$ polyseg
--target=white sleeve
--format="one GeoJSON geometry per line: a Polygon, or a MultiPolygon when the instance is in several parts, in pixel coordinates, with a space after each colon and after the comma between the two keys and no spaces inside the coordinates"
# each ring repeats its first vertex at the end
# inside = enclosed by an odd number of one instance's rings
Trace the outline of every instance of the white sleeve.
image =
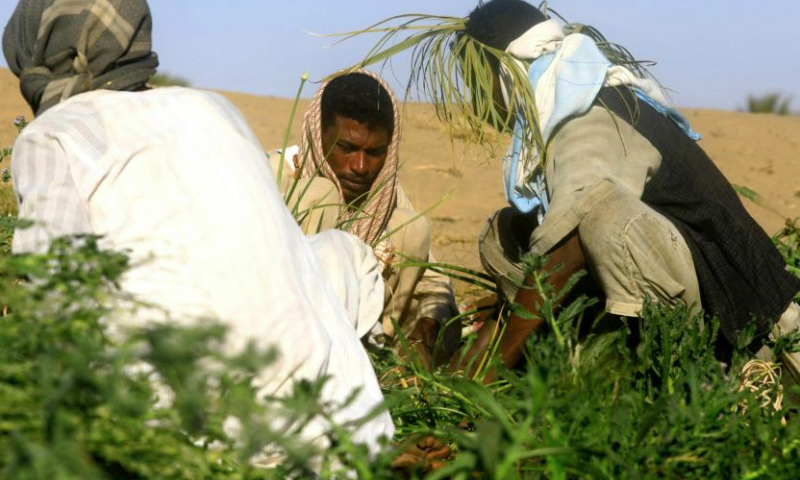
{"type": "Polygon", "coordinates": [[[12,253],[40,253],[46,251],[51,240],[66,235],[92,232],[88,211],[80,196],[71,174],[68,157],[61,143],[55,137],[37,132],[25,135],[24,131],[15,144],[12,159],[12,178],[19,206],[18,217],[22,220],[30,220],[34,224],[26,228],[18,228],[15,232],[12,245],[12,253]]]}
{"type": "Polygon", "coordinates": [[[307,237],[324,274],[343,306],[359,338],[374,330],[374,326],[379,325],[384,306],[384,282],[381,269],[370,247],[358,238],[341,230],[327,230],[321,233],[307,237]]]}

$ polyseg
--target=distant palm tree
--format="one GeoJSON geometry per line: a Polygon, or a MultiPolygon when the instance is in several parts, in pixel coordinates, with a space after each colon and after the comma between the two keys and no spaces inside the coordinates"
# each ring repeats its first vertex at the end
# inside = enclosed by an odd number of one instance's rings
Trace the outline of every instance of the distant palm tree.
{"type": "Polygon", "coordinates": [[[149,84],[156,87],[173,86],[179,86],[186,87],[190,86],[190,82],[184,78],[177,76],[172,75],[168,73],[157,73],[150,79],[149,84]]]}
{"type": "Polygon", "coordinates": [[[780,115],[786,115],[790,114],[789,108],[791,101],[791,97],[789,96],[784,97],[781,93],[768,93],[760,96],[748,95],[747,104],[747,111],[751,113],[770,113],[780,115]]]}

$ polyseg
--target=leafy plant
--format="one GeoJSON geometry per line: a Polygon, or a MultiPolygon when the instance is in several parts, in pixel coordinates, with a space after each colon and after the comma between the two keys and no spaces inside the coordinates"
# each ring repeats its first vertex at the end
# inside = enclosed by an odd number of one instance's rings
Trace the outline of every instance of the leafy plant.
{"type": "MultiPolygon", "coordinates": [[[[225,329],[213,322],[199,322],[191,328],[177,328],[164,321],[121,335],[110,320],[137,305],[117,287],[129,263],[125,254],[100,250],[96,236],[61,238],[43,255],[9,255],[12,229],[24,226],[12,216],[2,215],[0,225],[0,479],[139,479],[396,478],[389,465],[403,447],[422,435],[433,434],[451,443],[456,455],[442,468],[428,474],[412,473],[412,478],[574,478],[611,479],[701,478],[794,479],[800,465],[800,427],[795,406],[761,407],[762,395],[777,395],[777,385],[760,392],[742,391],[739,373],[750,353],[739,349],[728,366],[714,358],[717,322],[688,315],[685,310],[648,304],[640,320],[596,317],[591,312],[593,300],[581,296],[556,311],[551,302],[561,294],[546,287],[546,276],[535,277],[545,295],[540,310],[552,333],[530,338],[523,364],[512,370],[500,369],[502,379],[489,386],[443,371],[430,372],[386,349],[371,354],[397,429],[398,449],[388,447],[374,458],[350,440],[347,427],[335,425],[326,433],[328,448],[299,441],[297,431],[310,416],[332,414],[317,398],[325,382],[299,383],[290,397],[258,399],[249,381],[276,353],[250,347],[240,352],[224,352],[225,329]],[[269,470],[257,468],[251,461],[262,452],[282,452],[269,470]],[[289,428],[277,428],[269,419],[278,416],[292,419],[289,428]],[[615,328],[602,328],[610,320],[615,328]]],[[[791,270],[800,277],[800,229],[794,220],[772,238],[791,270]]],[[[427,264],[431,267],[490,291],[495,288],[490,277],[453,265],[427,264]]],[[[800,393],[794,386],[783,393],[800,393]]],[[[530,258],[531,267],[542,260],[530,258]]]]}
{"type": "MultiPolygon", "coordinates": [[[[788,270],[798,277],[800,277],[800,219],[788,220],[783,228],[772,237],[776,246],[786,261],[788,270]]],[[[794,300],[800,303],[800,291],[794,300]]]]}
{"type": "MultiPolygon", "coordinates": [[[[128,263],[125,255],[100,251],[93,236],[57,240],[46,255],[0,256],[0,296],[10,309],[0,321],[0,420],[0,478],[279,478],[310,475],[312,466],[326,478],[341,478],[345,471],[356,471],[359,478],[393,478],[389,465],[396,452],[388,449],[375,459],[347,440],[346,430],[337,428],[327,433],[333,441],[329,450],[299,443],[294,429],[276,431],[264,418],[277,410],[301,420],[324,409],[315,399],[321,385],[300,384],[291,398],[259,403],[248,383],[256,370],[269,362],[272,354],[251,349],[234,355],[221,354],[224,329],[210,322],[186,330],[163,324],[137,332],[121,342],[108,332],[109,304],[121,295],[116,286],[128,263]],[[271,470],[254,469],[248,459],[269,443],[290,452],[271,470]],[[230,417],[241,419],[239,435],[229,433],[230,417]],[[169,404],[156,406],[158,398],[173,398],[169,404]]],[[[791,421],[784,427],[780,420],[790,412],[751,408],[743,413],[740,404],[759,405],[755,393],[739,392],[736,373],[744,358],[740,354],[728,368],[713,357],[714,323],[703,331],[685,311],[649,306],[640,321],[627,320],[618,331],[578,336],[576,327],[587,304],[579,302],[567,307],[562,315],[547,314],[549,324],[558,325],[568,342],[550,334],[530,339],[524,368],[503,372],[503,380],[488,387],[444,372],[428,372],[384,349],[373,357],[398,429],[398,442],[433,433],[451,442],[457,454],[443,469],[432,472],[427,478],[697,478],[793,478],[800,461],[800,425],[791,421]],[[398,367],[413,373],[418,381],[403,385],[396,373],[398,367]]]]}
{"type": "Polygon", "coordinates": [[[780,115],[789,115],[790,111],[791,97],[778,93],[769,93],[758,96],[748,95],[746,110],[750,113],[768,113],[780,115]]]}
{"type": "MultiPolygon", "coordinates": [[[[10,170],[4,167],[0,172],[0,216],[6,215],[13,216],[17,214],[17,203],[11,188],[8,188],[11,178],[10,170]]],[[[14,120],[14,125],[19,133],[27,126],[28,122],[24,116],[17,116],[14,120]]],[[[0,148],[0,164],[6,159],[11,157],[13,151],[11,147],[0,148]]]]}

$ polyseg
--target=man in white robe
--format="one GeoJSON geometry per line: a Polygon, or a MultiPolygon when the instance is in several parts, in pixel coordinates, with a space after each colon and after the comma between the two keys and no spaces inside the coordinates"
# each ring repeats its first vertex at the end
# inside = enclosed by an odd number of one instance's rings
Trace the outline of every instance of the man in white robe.
{"type": "MultiPolygon", "coordinates": [[[[75,3],[63,0],[22,0],[4,33],[3,50],[12,71],[20,77],[21,89],[37,116],[20,135],[13,149],[12,172],[21,218],[34,221],[33,227],[16,231],[13,242],[13,253],[45,251],[53,238],[74,234],[102,235],[102,247],[128,252],[133,266],[123,277],[122,290],[165,311],[170,321],[186,325],[199,318],[214,318],[229,328],[229,348],[237,349],[254,340],[259,347],[278,347],[281,356],[254,379],[260,396],[289,393],[296,381],[328,377],[320,399],[335,407],[358,390],[356,398],[332,417],[339,425],[366,416],[383,401],[375,374],[352,325],[376,323],[381,309],[372,308],[371,295],[382,304],[383,286],[369,280],[370,262],[352,242],[353,271],[344,270],[336,290],[349,301],[349,314],[326,278],[310,244],[286,208],[259,143],[241,114],[220,95],[186,88],[146,89],[146,84],[158,63],[150,48],[150,14],[145,0],[100,0],[75,3]],[[355,284],[358,293],[346,289],[355,284]]],[[[380,437],[392,437],[394,429],[389,413],[383,412],[353,431],[353,439],[377,451],[380,437]]],[[[117,326],[136,327],[153,320],[153,310],[143,309],[137,314],[110,318],[117,326]]],[[[329,425],[318,417],[301,434],[310,441],[317,441],[329,425]]],[[[318,239],[320,246],[332,241],[349,244],[345,237],[318,239]]]]}

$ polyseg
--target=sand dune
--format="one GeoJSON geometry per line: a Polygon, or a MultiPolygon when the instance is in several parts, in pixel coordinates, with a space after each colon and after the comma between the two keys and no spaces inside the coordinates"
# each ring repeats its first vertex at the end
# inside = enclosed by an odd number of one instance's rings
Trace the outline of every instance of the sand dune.
{"type": "MultiPolygon", "coordinates": [[[[498,161],[488,157],[484,149],[456,140],[451,141],[444,127],[437,122],[430,107],[420,104],[409,104],[406,109],[401,157],[403,164],[402,181],[406,191],[418,209],[426,209],[440,202],[429,214],[433,228],[434,249],[440,261],[477,268],[479,264],[475,239],[488,215],[504,205],[498,161]]],[[[732,183],[749,187],[761,196],[763,207],[744,200],[749,211],[768,233],[774,233],[782,226],[786,217],[800,217],[800,116],[786,117],[706,110],[684,110],[695,129],[703,135],[702,145],[732,183]]],[[[292,100],[222,92],[241,109],[265,148],[271,149],[280,147],[292,106],[292,100]]],[[[0,146],[10,146],[16,133],[12,121],[16,115],[24,114],[31,118],[30,111],[19,94],[17,81],[8,70],[0,69],[0,146]]],[[[290,138],[293,143],[297,141],[300,122],[307,103],[303,101],[299,106],[290,138]]],[[[221,151],[220,163],[225,161],[221,151]]],[[[305,93],[312,94],[313,86],[305,93]]]]}

